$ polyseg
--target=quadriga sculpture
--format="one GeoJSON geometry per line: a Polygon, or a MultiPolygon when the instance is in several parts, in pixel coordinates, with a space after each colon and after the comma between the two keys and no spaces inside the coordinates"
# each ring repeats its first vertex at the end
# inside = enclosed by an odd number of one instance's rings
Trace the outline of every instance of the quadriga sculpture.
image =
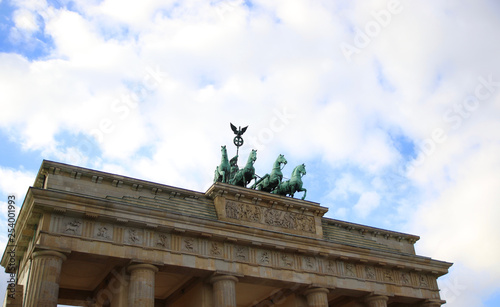
{"type": "Polygon", "coordinates": [[[283,166],[287,164],[287,161],[281,153],[277,158],[273,165],[271,173],[265,175],[258,180],[256,182],[251,188],[255,188],[263,191],[270,192],[276,188],[280,185],[283,177],[282,170],[283,166]]]}
{"type": "Polygon", "coordinates": [[[296,167],[292,172],[291,179],[283,182],[274,190],[273,189],[272,193],[284,196],[289,195],[293,197],[295,192],[304,192],[302,199],[303,200],[305,199],[307,191],[306,189],[302,187],[303,183],[301,177],[306,174],[305,164],[301,164],[296,167]]]}

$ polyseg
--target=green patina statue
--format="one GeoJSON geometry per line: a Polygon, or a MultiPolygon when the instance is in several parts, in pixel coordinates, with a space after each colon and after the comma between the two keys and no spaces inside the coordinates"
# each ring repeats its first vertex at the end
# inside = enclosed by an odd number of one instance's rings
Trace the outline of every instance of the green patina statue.
{"type": "Polygon", "coordinates": [[[220,165],[216,167],[214,178],[214,183],[219,182],[228,183],[229,181],[230,169],[227,152],[225,144],[224,146],[221,146],[221,151],[222,155],[221,159],[221,163],[220,165]]]}
{"type": "Polygon", "coordinates": [[[247,163],[244,168],[239,170],[235,175],[234,178],[228,183],[235,185],[245,187],[249,184],[250,181],[256,178],[255,171],[255,169],[253,165],[255,163],[257,156],[256,154],[257,150],[252,149],[252,150],[247,161],[247,163]]]}
{"type": "Polygon", "coordinates": [[[306,174],[305,164],[301,164],[294,169],[292,173],[291,179],[283,182],[274,190],[273,189],[272,193],[284,196],[289,195],[293,197],[295,192],[304,192],[302,199],[303,200],[305,199],[307,191],[305,188],[302,188],[302,176],[306,174]]]}
{"type": "Polygon", "coordinates": [[[287,163],[287,161],[281,153],[274,163],[272,169],[271,174],[267,174],[262,177],[257,181],[255,183],[251,188],[255,188],[262,191],[271,192],[280,185],[283,177],[282,169],[287,163]]]}
{"type": "Polygon", "coordinates": [[[243,128],[234,126],[231,122],[230,126],[236,136],[233,141],[237,148],[236,154],[229,162],[227,153],[226,146],[221,146],[221,151],[222,155],[220,165],[216,167],[214,178],[214,183],[217,182],[227,183],[243,187],[247,187],[250,182],[255,179],[254,183],[250,188],[285,196],[289,195],[293,197],[295,192],[304,192],[302,200],[306,197],[307,190],[302,187],[302,182],[301,177],[306,174],[305,165],[301,164],[294,169],[290,180],[282,182],[283,176],[282,169],[288,162],[281,153],[275,161],[271,173],[265,175],[258,180],[255,171],[254,164],[257,158],[257,150],[252,149],[244,168],[240,169],[238,168],[239,147],[243,145],[242,135],[247,130],[248,126],[243,128]]]}
{"type": "Polygon", "coordinates": [[[239,170],[239,168],[237,164],[238,160],[238,155],[236,155],[229,161],[230,165],[230,174],[229,181],[227,182],[231,182],[234,178],[236,174],[239,170]]]}

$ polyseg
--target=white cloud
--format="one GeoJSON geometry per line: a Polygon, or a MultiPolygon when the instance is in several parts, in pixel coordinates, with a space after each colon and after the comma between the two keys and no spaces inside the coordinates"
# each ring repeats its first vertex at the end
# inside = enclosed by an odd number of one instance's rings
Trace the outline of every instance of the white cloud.
{"type": "Polygon", "coordinates": [[[344,173],[337,179],[333,185],[334,189],[329,193],[329,197],[333,199],[339,198],[344,199],[348,197],[349,193],[361,194],[365,191],[365,187],[363,183],[358,179],[354,178],[352,174],[344,173]]]}
{"type": "Polygon", "coordinates": [[[380,197],[378,193],[371,191],[367,192],[364,192],[360,197],[358,201],[354,206],[353,208],[357,215],[361,217],[361,218],[365,218],[370,215],[370,213],[380,205],[380,197]]]}
{"type": "MultiPolygon", "coordinates": [[[[422,254],[458,263],[457,276],[477,276],[491,267],[489,281],[498,285],[500,273],[495,269],[500,250],[490,242],[499,235],[498,178],[500,95],[496,92],[454,127],[444,116],[475,91],[479,77],[493,75],[495,80],[500,80],[498,5],[490,1],[432,3],[401,1],[402,12],[393,16],[390,23],[348,62],[340,50],[340,42],[353,42],[356,27],[362,29],[374,18],[372,12],[387,8],[387,1],[325,3],[301,1],[288,2],[256,1],[251,9],[241,1],[223,1],[212,4],[204,1],[185,1],[177,3],[155,0],[140,2],[109,1],[76,1],[72,10],[49,8],[44,1],[16,1],[18,8],[13,19],[19,31],[40,32],[52,42],[47,54],[35,60],[12,53],[0,53],[0,129],[26,151],[40,151],[45,157],[197,190],[204,190],[210,185],[214,169],[220,158],[219,145],[228,145],[230,155],[235,155],[229,123],[250,126],[240,153],[240,165],[245,163],[250,148],[259,146],[257,167],[258,173],[267,172],[278,153],[283,153],[289,161],[285,177],[296,162],[313,161],[323,169],[311,169],[308,163],[308,179],[316,171],[326,173],[332,189],[323,189],[318,197],[334,204],[334,217],[357,218],[372,224],[372,216],[384,216],[388,228],[411,221],[413,226],[402,229],[423,236],[418,245],[422,254]],[[419,152],[422,161],[408,178],[403,173],[401,182],[388,178],[391,169],[397,169],[405,159],[393,144],[394,131],[415,143],[431,139],[434,129],[442,129],[448,137],[428,154],[419,152]],[[157,70],[161,78],[158,83],[153,82],[149,69],[157,70]],[[85,151],[86,142],[96,147],[85,151]],[[288,118],[276,114],[291,113],[288,118]]],[[[3,178],[24,178],[0,189],[5,193],[25,193],[37,170],[19,173],[3,167],[0,171],[3,178]]],[[[462,301],[476,306],[485,292],[467,282],[468,291],[462,292],[455,306],[462,301]]]]}
{"type": "Polygon", "coordinates": [[[27,191],[29,187],[33,185],[35,178],[35,174],[31,171],[16,170],[4,167],[0,167],[0,178],[4,178],[0,182],[0,193],[3,195],[11,195],[15,196],[18,207],[20,207],[27,191]]]}
{"type": "Polygon", "coordinates": [[[18,29],[22,31],[26,31],[27,33],[31,33],[35,32],[39,30],[39,25],[37,20],[37,16],[32,12],[28,10],[24,9],[19,9],[21,10],[16,10],[13,14],[13,20],[16,27],[18,29]]]}

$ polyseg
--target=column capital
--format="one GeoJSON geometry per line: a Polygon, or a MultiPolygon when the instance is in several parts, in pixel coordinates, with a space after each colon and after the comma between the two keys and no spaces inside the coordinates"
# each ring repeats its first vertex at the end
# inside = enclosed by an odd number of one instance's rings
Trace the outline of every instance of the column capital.
{"type": "Polygon", "coordinates": [[[304,294],[304,295],[308,296],[307,295],[315,293],[322,293],[320,292],[327,294],[329,293],[329,290],[326,288],[320,287],[316,287],[314,288],[310,288],[305,291],[304,294]]]}
{"type": "Polygon", "coordinates": [[[389,297],[385,295],[379,295],[373,294],[366,297],[365,297],[364,301],[371,307],[378,307],[387,306],[387,303],[389,299],[389,297]]]}
{"type": "Polygon", "coordinates": [[[238,278],[234,276],[230,275],[218,275],[210,278],[210,283],[215,283],[219,281],[226,280],[230,280],[236,282],[234,283],[238,282],[238,278]]]}
{"type": "Polygon", "coordinates": [[[134,264],[127,267],[127,272],[131,273],[133,271],[139,269],[144,269],[154,271],[154,273],[158,272],[159,271],[158,267],[155,266],[150,264],[134,264]]]}
{"type": "Polygon", "coordinates": [[[65,261],[67,260],[67,256],[60,252],[51,250],[40,250],[42,251],[37,251],[32,254],[32,257],[33,259],[39,257],[49,256],[61,258],[64,262],[65,261]]]}
{"type": "Polygon", "coordinates": [[[304,292],[304,293],[306,297],[308,306],[311,307],[328,307],[328,296],[329,290],[325,288],[321,287],[313,287],[308,289],[304,292]]]}

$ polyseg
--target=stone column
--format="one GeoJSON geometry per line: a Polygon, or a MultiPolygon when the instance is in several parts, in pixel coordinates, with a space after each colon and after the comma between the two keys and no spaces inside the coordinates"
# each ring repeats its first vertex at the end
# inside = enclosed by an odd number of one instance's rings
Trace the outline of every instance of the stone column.
{"type": "Polygon", "coordinates": [[[58,301],[60,277],[62,262],[67,259],[65,255],[56,251],[37,251],[32,254],[31,270],[29,276],[26,295],[25,307],[56,307],[58,301]]]}
{"type": "Polygon", "coordinates": [[[329,292],[329,290],[325,288],[313,288],[306,290],[305,295],[307,299],[308,305],[310,307],[328,307],[328,299],[327,295],[329,292]]]}
{"type": "Polygon", "coordinates": [[[387,307],[388,298],[387,296],[379,295],[371,295],[366,298],[365,301],[367,303],[368,307],[387,307]]]}
{"type": "Polygon", "coordinates": [[[128,267],[127,270],[131,275],[130,280],[128,298],[128,302],[129,306],[154,307],[155,277],[155,273],[158,272],[158,268],[156,266],[149,264],[136,264],[128,267]]]}
{"type": "Polygon", "coordinates": [[[213,295],[214,307],[236,307],[236,298],[235,285],[238,280],[235,276],[227,275],[222,275],[220,276],[216,276],[212,277],[210,281],[213,286],[213,295]]]}

